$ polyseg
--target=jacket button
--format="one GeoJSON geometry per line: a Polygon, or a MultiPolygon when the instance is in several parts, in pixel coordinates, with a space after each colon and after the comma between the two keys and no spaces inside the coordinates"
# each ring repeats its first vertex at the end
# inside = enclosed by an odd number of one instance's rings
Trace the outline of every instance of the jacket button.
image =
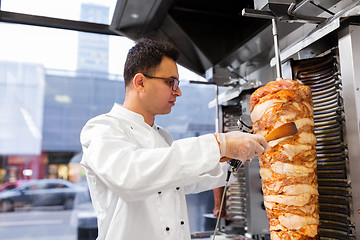
{"type": "Polygon", "coordinates": [[[159,191],[158,194],[161,194],[161,191],[159,191]]]}
{"type": "Polygon", "coordinates": [[[171,229],[168,227],[166,227],[166,231],[169,231],[171,229]]]}
{"type": "Polygon", "coordinates": [[[184,221],[181,221],[181,225],[184,225],[184,221]]]}
{"type": "Polygon", "coordinates": [[[176,190],[179,190],[180,188],[181,187],[176,187],[176,190]]]}
{"type": "Polygon", "coordinates": [[[157,131],[158,130],[161,128],[157,127],[157,131]]]}

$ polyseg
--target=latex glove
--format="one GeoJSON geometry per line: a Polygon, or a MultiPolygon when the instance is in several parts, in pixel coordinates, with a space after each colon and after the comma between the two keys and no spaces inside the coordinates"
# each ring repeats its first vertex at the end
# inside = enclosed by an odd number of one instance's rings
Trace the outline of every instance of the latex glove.
{"type": "Polygon", "coordinates": [[[260,135],[254,134],[245,133],[237,131],[225,133],[217,133],[217,139],[219,143],[220,147],[220,152],[221,156],[236,159],[243,161],[246,161],[247,159],[251,159],[263,153],[264,152],[269,150],[269,147],[264,137],[260,135]]]}

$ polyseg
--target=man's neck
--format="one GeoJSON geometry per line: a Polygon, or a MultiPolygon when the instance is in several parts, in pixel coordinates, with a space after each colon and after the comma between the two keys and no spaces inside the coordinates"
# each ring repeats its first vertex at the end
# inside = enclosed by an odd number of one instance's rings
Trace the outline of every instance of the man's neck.
{"type": "Polygon", "coordinates": [[[143,111],[139,106],[138,108],[136,104],[132,104],[125,100],[123,106],[125,108],[129,110],[139,114],[143,116],[144,118],[144,120],[148,125],[153,126],[154,124],[155,118],[156,117],[151,114],[146,113],[146,111],[143,111]]]}

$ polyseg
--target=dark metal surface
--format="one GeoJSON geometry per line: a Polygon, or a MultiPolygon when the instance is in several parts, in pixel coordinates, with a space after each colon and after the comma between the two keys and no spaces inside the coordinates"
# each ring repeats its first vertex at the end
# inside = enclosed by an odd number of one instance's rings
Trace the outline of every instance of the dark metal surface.
{"type": "Polygon", "coordinates": [[[14,23],[31,25],[35,26],[56,28],[61,29],[71,30],[109,35],[120,35],[109,29],[109,25],[79,21],[68,20],[64,19],[55,18],[25,14],[9,12],[4,11],[0,11],[0,22],[14,23]]]}
{"type": "Polygon", "coordinates": [[[180,64],[204,76],[206,70],[213,66],[230,54],[256,34],[269,25],[269,20],[257,19],[252,19],[240,16],[243,8],[253,8],[253,0],[248,0],[242,1],[232,0],[219,3],[219,1],[213,0],[199,0],[195,1],[189,0],[134,0],[130,1],[120,0],[117,3],[113,19],[111,25],[111,29],[134,40],[144,36],[154,36],[167,38],[173,42],[179,49],[182,54],[179,60],[180,64]]]}

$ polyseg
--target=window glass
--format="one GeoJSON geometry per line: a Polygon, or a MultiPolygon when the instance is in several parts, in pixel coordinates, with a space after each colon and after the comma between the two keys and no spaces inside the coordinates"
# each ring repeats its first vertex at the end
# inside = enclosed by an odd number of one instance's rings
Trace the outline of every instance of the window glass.
{"type": "Polygon", "coordinates": [[[47,185],[47,188],[50,189],[65,188],[67,188],[67,186],[63,184],[55,183],[51,183],[47,185]]]}
{"type": "MultiPolygon", "coordinates": [[[[62,179],[75,184],[65,191],[49,191],[60,195],[52,196],[45,190],[37,191],[36,197],[28,195],[7,195],[0,191],[0,239],[60,239],[77,239],[83,230],[89,232],[96,230],[96,220],[90,199],[84,171],[80,164],[82,154],[79,139],[80,132],[85,123],[94,116],[108,112],[115,102],[123,103],[125,94],[123,76],[123,67],[128,50],[133,46],[134,42],[124,37],[84,33],[74,31],[5,23],[0,23],[0,110],[1,114],[0,123],[0,185],[15,182],[19,184],[30,179],[62,179]]],[[[215,108],[208,109],[208,104],[215,96],[214,86],[195,84],[189,84],[189,80],[204,81],[203,78],[179,66],[180,85],[183,95],[178,100],[171,114],[157,117],[156,124],[168,129],[175,139],[215,132],[215,108]]],[[[1,7],[4,12],[9,1],[2,0],[1,7]]],[[[67,10],[71,11],[70,2],[62,1],[67,10]]]]}
{"type": "Polygon", "coordinates": [[[39,186],[35,184],[32,184],[24,188],[25,191],[35,190],[39,189],[39,186]]]}
{"type": "Polygon", "coordinates": [[[0,192],[3,191],[11,190],[12,189],[16,188],[16,185],[14,184],[11,184],[4,186],[0,188],[0,192]]]}
{"type": "Polygon", "coordinates": [[[1,11],[7,11],[28,14],[48,17],[55,18],[59,18],[71,20],[77,20],[110,25],[116,3],[116,0],[1,0],[1,11]]]}

